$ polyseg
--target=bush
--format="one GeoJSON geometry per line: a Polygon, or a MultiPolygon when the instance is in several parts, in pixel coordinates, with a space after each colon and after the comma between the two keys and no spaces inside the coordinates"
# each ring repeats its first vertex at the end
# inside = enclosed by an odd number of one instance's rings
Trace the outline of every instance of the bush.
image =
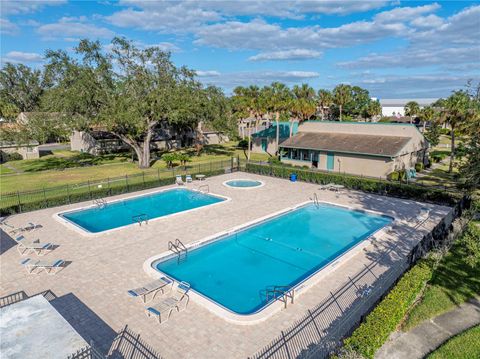
{"type": "Polygon", "coordinates": [[[461,242],[465,249],[466,253],[465,261],[469,266],[473,268],[476,266],[480,266],[480,226],[473,222],[470,222],[461,239],[461,242]]]}
{"type": "Polygon", "coordinates": [[[398,171],[394,171],[392,172],[388,175],[388,179],[392,181],[399,181],[400,177],[400,173],[398,171]]]}
{"type": "Polygon", "coordinates": [[[274,165],[280,165],[282,164],[280,159],[277,157],[269,157],[268,159],[268,163],[274,165]]]}
{"type": "Polygon", "coordinates": [[[376,351],[383,345],[390,335],[396,328],[418,296],[432,275],[432,267],[425,261],[421,261],[406,273],[402,277],[395,287],[389,293],[375,308],[366,318],[365,322],[360,325],[344,343],[347,350],[353,350],[368,358],[373,358],[376,351]]]}
{"type": "Polygon", "coordinates": [[[23,160],[23,159],[22,155],[16,152],[11,153],[7,153],[2,151],[0,151],[0,163],[4,163],[10,161],[14,161],[23,160]]]}
{"type": "Polygon", "coordinates": [[[451,132],[451,130],[446,128],[441,128],[443,129],[439,129],[441,130],[439,131],[441,135],[445,135],[450,136],[451,132]]]}
{"type": "Polygon", "coordinates": [[[417,163],[416,162],[415,167],[416,172],[421,172],[424,168],[424,167],[423,163],[417,163]]]}
{"type": "MultiPolygon", "coordinates": [[[[389,195],[396,197],[412,199],[425,202],[431,202],[444,205],[454,205],[458,199],[454,194],[436,189],[422,187],[414,185],[360,177],[356,176],[331,173],[319,172],[311,170],[305,170],[295,166],[295,171],[298,180],[312,183],[323,184],[334,183],[343,185],[348,188],[365,192],[389,195]]],[[[245,167],[245,171],[262,175],[284,178],[288,178],[292,170],[292,166],[284,166],[264,165],[251,163],[247,163],[245,167]]]]}

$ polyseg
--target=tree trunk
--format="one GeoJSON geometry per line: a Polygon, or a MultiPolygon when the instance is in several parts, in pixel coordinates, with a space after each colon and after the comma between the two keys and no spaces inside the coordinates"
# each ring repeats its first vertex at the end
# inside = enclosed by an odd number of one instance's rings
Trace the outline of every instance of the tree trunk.
{"type": "Polygon", "coordinates": [[[451,152],[449,168],[449,172],[450,174],[453,170],[453,165],[455,157],[455,136],[454,129],[455,129],[453,125],[451,125],[451,152]]]}
{"type": "Polygon", "coordinates": [[[342,105],[339,105],[340,115],[340,116],[339,120],[342,121],[342,105]]]}
{"type": "Polygon", "coordinates": [[[279,120],[280,114],[277,110],[275,118],[276,122],[276,150],[275,155],[278,155],[279,151],[279,137],[280,133],[279,126],[279,120]]]}
{"type": "Polygon", "coordinates": [[[248,144],[247,161],[250,161],[251,153],[251,132],[250,123],[249,121],[248,128],[248,144]]]}

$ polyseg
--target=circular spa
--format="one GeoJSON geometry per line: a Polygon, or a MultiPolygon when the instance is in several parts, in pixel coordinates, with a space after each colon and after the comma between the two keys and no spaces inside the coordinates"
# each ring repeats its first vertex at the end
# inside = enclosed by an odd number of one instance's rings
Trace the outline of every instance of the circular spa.
{"type": "Polygon", "coordinates": [[[235,180],[230,180],[223,182],[223,185],[227,187],[245,189],[257,188],[265,185],[263,181],[248,179],[233,179],[235,180]]]}

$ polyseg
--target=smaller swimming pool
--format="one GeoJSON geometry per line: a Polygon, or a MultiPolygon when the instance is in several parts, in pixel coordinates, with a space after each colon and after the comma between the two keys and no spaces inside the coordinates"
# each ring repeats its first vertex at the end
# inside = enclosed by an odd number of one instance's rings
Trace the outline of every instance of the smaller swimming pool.
{"type": "Polygon", "coordinates": [[[235,180],[230,180],[223,182],[223,185],[227,187],[240,188],[245,188],[243,189],[260,187],[264,185],[263,181],[248,179],[233,179],[235,180]]]}

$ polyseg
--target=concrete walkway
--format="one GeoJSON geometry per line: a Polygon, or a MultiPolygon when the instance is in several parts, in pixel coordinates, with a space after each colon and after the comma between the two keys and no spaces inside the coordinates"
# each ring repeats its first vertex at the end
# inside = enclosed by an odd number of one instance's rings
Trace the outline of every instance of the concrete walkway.
{"type": "Polygon", "coordinates": [[[451,337],[460,333],[480,323],[480,298],[475,298],[446,313],[438,316],[419,325],[407,333],[395,332],[390,339],[375,355],[375,359],[410,359],[423,358],[429,353],[437,348],[451,337]]]}

